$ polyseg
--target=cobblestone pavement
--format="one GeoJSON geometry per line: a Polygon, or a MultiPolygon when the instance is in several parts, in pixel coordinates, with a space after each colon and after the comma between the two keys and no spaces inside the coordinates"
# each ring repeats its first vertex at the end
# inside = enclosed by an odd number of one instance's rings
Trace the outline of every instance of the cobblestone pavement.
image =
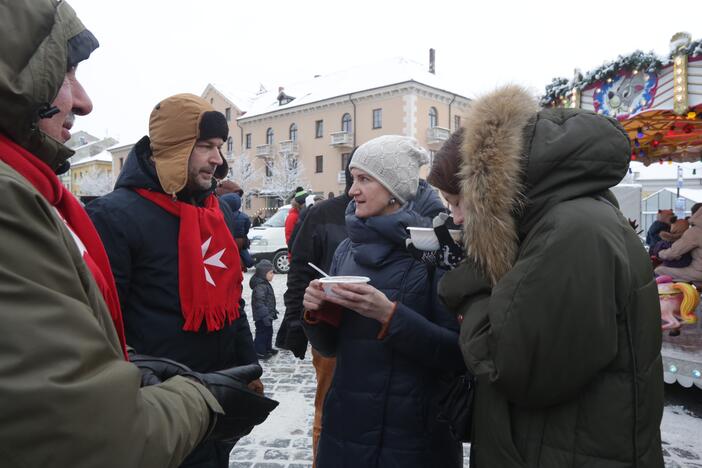
{"type": "MultiPolygon", "coordinates": [[[[311,432],[313,417],[313,405],[316,382],[309,351],[304,361],[297,359],[290,352],[281,350],[279,354],[261,363],[264,370],[262,379],[267,395],[279,401],[280,405],[262,425],[256,427],[250,435],[240,440],[230,455],[230,468],[308,468],[312,467],[311,432]]],[[[675,394],[683,394],[683,401],[667,402],[661,427],[666,468],[702,467],[702,444],[699,437],[702,432],[702,420],[686,408],[684,398],[698,399],[702,393],[692,389],[678,389],[675,394]]],[[[280,319],[274,322],[274,339],[284,312],[283,295],[286,285],[286,275],[276,275],[273,282],[280,319]]],[[[248,303],[251,295],[248,285],[251,273],[246,273],[244,277],[244,296],[247,302],[247,311],[253,332],[254,328],[248,303]]],[[[466,456],[464,466],[468,466],[468,444],[463,449],[466,456]]]]}

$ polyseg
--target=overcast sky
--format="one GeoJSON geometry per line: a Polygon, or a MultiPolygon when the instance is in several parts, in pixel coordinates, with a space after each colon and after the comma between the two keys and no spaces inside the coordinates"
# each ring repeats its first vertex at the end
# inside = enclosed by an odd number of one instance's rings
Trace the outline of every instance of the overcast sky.
{"type": "Polygon", "coordinates": [[[473,97],[508,82],[523,84],[538,93],[556,76],[571,77],[576,66],[584,72],[637,49],[667,54],[670,37],[677,31],[689,31],[695,40],[702,37],[702,0],[667,2],[610,0],[585,2],[526,0],[508,2],[430,0],[425,2],[385,0],[323,1],[177,0],[68,0],[85,24],[98,38],[102,46],[78,68],[79,77],[93,99],[94,113],[77,119],[75,130],[85,130],[99,137],[110,135],[126,145],[146,133],[150,109],[162,98],[185,91],[200,95],[210,81],[243,96],[252,95],[262,83],[269,90],[322,74],[398,56],[428,64],[428,48],[436,48],[436,73],[458,83],[473,97]]]}

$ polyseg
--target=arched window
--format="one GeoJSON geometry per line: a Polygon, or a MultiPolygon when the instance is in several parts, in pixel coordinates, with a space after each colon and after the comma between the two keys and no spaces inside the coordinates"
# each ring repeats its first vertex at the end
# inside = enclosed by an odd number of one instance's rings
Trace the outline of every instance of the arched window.
{"type": "Polygon", "coordinates": [[[429,111],[429,128],[433,128],[438,126],[438,113],[436,108],[435,107],[431,107],[429,111]]]}
{"type": "Polygon", "coordinates": [[[298,133],[297,125],[294,123],[290,125],[289,134],[289,139],[294,142],[297,138],[297,131],[298,133]]]}
{"type": "Polygon", "coordinates": [[[352,120],[350,114],[346,113],[342,116],[341,126],[341,130],[345,132],[350,133],[352,132],[352,120]]]}
{"type": "Polygon", "coordinates": [[[274,136],[273,129],[269,127],[266,132],[266,144],[268,145],[272,145],[273,143],[273,138],[274,136]]]}

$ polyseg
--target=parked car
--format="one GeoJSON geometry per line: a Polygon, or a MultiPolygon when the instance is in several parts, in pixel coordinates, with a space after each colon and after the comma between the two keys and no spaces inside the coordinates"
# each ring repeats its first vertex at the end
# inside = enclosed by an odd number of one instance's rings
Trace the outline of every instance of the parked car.
{"type": "Polygon", "coordinates": [[[275,214],[260,226],[252,227],[249,232],[248,236],[251,242],[249,250],[256,262],[262,259],[268,259],[273,263],[276,273],[287,274],[290,267],[288,257],[288,250],[285,235],[285,221],[292,205],[284,205],[277,210],[275,214]]]}

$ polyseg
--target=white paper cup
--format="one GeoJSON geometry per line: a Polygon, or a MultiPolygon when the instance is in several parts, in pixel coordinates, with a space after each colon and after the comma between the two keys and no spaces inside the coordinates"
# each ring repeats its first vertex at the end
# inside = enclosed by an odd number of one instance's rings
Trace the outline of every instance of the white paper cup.
{"type": "Polygon", "coordinates": [[[323,285],[324,291],[327,296],[336,297],[340,297],[332,291],[332,287],[336,285],[343,284],[365,284],[369,282],[371,278],[360,276],[332,276],[328,277],[324,277],[319,279],[320,283],[323,285]]]}
{"type": "Polygon", "coordinates": [[[457,244],[461,245],[463,233],[461,229],[450,229],[449,232],[452,238],[457,244]]]}
{"type": "Polygon", "coordinates": [[[434,251],[438,250],[440,246],[435,234],[433,228],[414,227],[408,227],[413,245],[419,250],[426,251],[434,251]]]}

